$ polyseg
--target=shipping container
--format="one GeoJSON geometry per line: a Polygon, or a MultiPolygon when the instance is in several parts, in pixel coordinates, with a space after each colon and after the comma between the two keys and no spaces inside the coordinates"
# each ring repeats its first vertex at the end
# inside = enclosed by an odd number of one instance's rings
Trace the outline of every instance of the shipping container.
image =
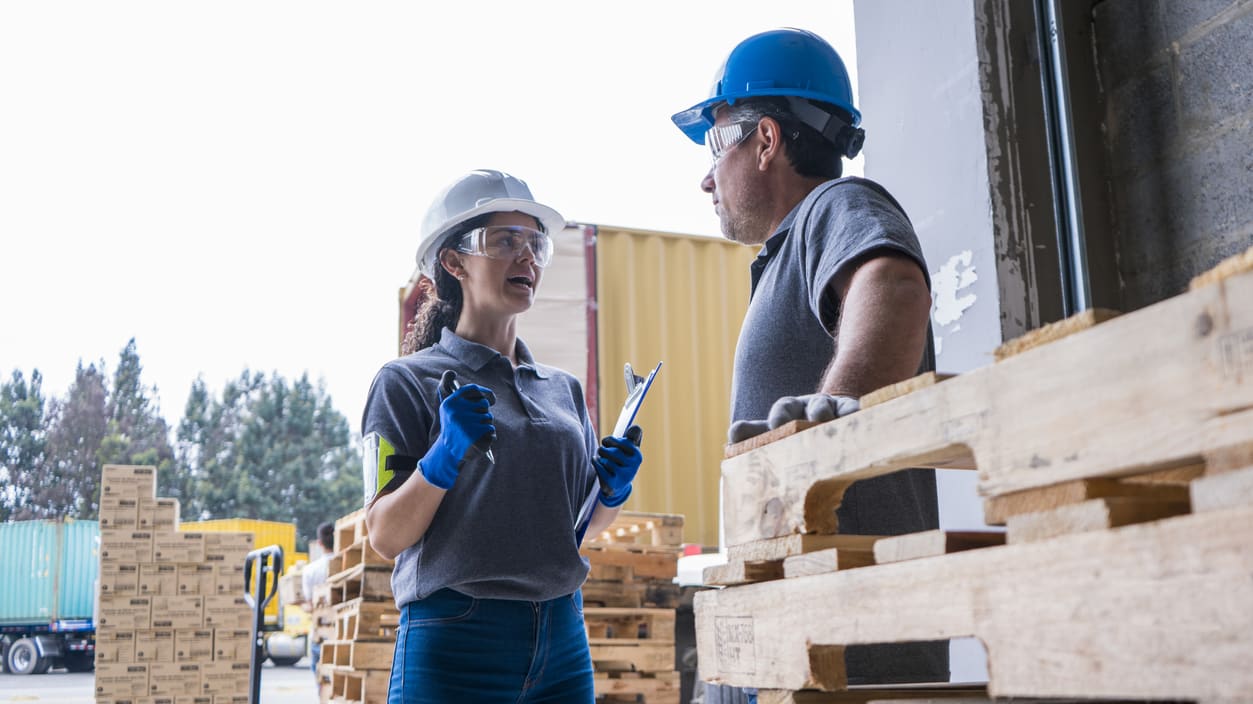
{"type": "MultiPolygon", "coordinates": [[[[553,260],[544,272],[533,308],[519,318],[518,331],[540,362],[566,370],[580,379],[597,428],[611,429],[626,395],[623,367],[628,361],[638,373],[645,373],[660,361],[664,363],[636,421],[645,431],[643,446],[646,461],[631,498],[625,506],[627,510],[685,515],[685,542],[718,546],[720,469],[729,421],[730,382],[734,351],[749,295],[749,267],[758,250],[718,238],[577,223],[569,225],[556,239],[553,260]]],[[[400,338],[422,297],[416,270],[399,294],[400,338]]]]}
{"type": "Polygon", "coordinates": [[[42,673],[55,666],[65,666],[77,671],[90,670],[93,650],[95,591],[99,559],[99,522],[67,519],[0,523],[0,662],[10,671],[22,674],[42,673]]]}

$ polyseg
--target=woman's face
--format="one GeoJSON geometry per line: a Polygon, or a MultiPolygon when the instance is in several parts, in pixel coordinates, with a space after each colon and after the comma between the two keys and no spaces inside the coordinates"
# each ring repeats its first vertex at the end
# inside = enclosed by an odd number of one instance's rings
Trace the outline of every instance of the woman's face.
{"type": "MultiPolygon", "coordinates": [[[[465,302],[463,313],[509,316],[523,313],[532,306],[544,270],[537,263],[535,254],[528,245],[517,256],[501,259],[464,252],[444,252],[445,265],[455,276],[459,276],[465,302]]],[[[519,226],[536,229],[541,226],[534,217],[516,212],[492,214],[487,226],[519,226]]]]}

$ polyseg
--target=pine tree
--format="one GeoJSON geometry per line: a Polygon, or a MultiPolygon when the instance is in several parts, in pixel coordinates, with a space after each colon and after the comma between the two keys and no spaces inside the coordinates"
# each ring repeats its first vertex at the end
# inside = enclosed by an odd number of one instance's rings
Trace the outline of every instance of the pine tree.
{"type": "Polygon", "coordinates": [[[0,384],[0,521],[10,520],[29,501],[29,490],[40,467],[46,461],[45,402],[42,391],[42,376],[37,369],[32,371],[29,385],[20,371],[13,371],[10,381],[0,384]]]}

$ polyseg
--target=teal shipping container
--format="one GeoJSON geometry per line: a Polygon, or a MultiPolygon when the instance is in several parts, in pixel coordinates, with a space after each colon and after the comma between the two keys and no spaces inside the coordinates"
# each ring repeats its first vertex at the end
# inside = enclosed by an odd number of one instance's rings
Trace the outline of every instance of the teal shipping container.
{"type": "Polygon", "coordinates": [[[99,525],[97,521],[66,520],[40,520],[0,523],[0,626],[43,623],[48,624],[70,620],[92,619],[93,614],[95,585],[98,575],[99,553],[99,525]]]}

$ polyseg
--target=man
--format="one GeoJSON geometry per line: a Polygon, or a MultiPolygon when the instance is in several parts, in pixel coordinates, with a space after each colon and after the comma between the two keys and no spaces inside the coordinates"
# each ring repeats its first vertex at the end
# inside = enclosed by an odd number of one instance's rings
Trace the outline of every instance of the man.
{"type": "MultiPolygon", "coordinates": [[[[322,554],[306,566],[301,573],[302,594],[305,602],[305,608],[313,615],[314,588],[328,579],[329,559],[333,551],[334,527],[333,522],[324,522],[317,527],[316,543],[322,548],[322,554]]],[[[317,678],[317,670],[320,660],[321,642],[317,635],[316,616],[311,625],[310,639],[311,669],[317,678]]]]}
{"type": "MultiPolygon", "coordinates": [[[[927,267],[915,233],[901,206],[882,186],[861,178],[841,178],[841,157],[856,157],[864,138],[846,70],[836,51],[820,37],[802,30],[781,29],[750,36],[730,52],[717,77],[709,98],[673,116],[673,121],[693,142],[708,144],[714,160],[700,187],[711,196],[725,238],[761,248],[751,268],[752,294],[735,353],[729,442],[738,442],[795,419],[828,420],[857,411],[860,395],[934,368],[929,327],[930,294],[927,267]]],[[[842,533],[890,535],[938,528],[934,470],[909,470],[853,484],[837,512],[842,533]]],[[[847,659],[850,682],[948,681],[947,643],[931,644],[850,649],[847,659]]]]}

